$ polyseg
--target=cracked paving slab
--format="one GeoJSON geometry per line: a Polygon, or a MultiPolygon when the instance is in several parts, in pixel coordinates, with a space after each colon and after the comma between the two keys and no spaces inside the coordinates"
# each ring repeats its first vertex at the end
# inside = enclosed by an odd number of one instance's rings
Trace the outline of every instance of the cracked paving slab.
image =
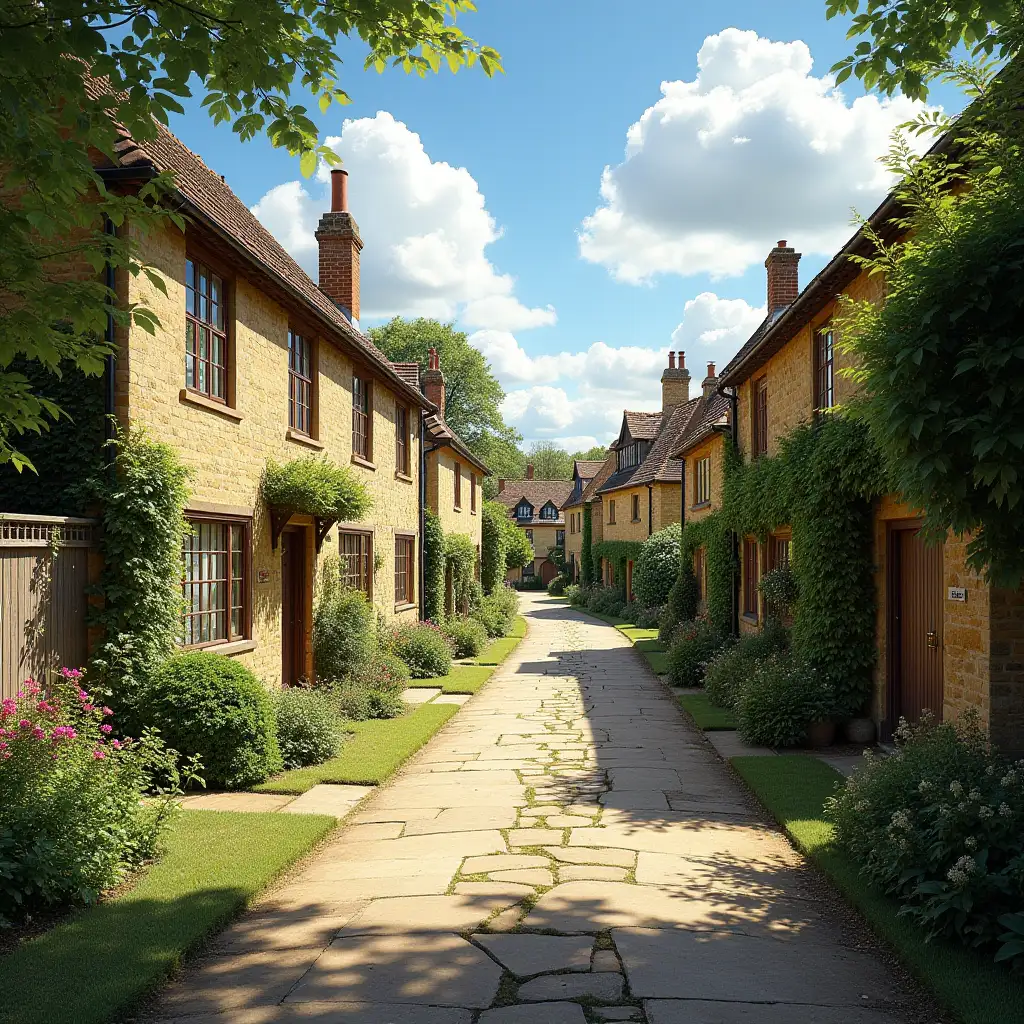
{"type": "Polygon", "coordinates": [[[881,961],[859,947],[833,918],[800,855],[753,809],[744,790],[678,708],[673,697],[620,632],[541,594],[523,594],[529,633],[518,649],[459,713],[391,782],[367,796],[330,843],[222,935],[161,997],[148,1020],[264,1024],[310,1021],[338,1024],[580,1024],[620,1020],[660,1024],[906,1024],[900,1008],[911,1003],[881,961]]]}

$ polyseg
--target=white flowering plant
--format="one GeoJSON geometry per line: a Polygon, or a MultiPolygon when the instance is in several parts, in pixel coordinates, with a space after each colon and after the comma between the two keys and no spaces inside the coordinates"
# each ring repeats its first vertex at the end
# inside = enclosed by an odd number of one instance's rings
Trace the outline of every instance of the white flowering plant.
{"type": "Polygon", "coordinates": [[[835,827],[836,844],[859,864],[868,881],[901,901],[901,913],[914,920],[932,936],[952,937],[967,945],[993,948],[997,959],[1024,962],[1024,944],[1016,927],[1024,918],[1024,761],[1011,763],[991,747],[976,714],[967,714],[957,723],[936,724],[929,716],[913,727],[901,721],[895,753],[886,757],[870,756],[825,808],[835,827]]]}

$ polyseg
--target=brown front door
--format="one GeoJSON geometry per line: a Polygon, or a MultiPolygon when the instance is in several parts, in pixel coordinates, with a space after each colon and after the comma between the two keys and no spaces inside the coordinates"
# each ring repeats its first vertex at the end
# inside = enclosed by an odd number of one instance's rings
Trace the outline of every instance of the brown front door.
{"type": "Polygon", "coordinates": [[[304,529],[285,530],[281,537],[282,551],[282,685],[292,685],[307,675],[306,666],[307,604],[306,537],[304,529]]]}
{"type": "Polygon", "coordinates": [[[889,538],[889,636],[891,640],[889,656],[889,676],[891,683],[889,710],[891,723],[894,727],[901,716],[915,723],[927,709],[941,720],[943,709],[942,618],[943,614],[943,548],[938,545],[925,545],[919,531],[920,521],[891,524],[889,538]]]}

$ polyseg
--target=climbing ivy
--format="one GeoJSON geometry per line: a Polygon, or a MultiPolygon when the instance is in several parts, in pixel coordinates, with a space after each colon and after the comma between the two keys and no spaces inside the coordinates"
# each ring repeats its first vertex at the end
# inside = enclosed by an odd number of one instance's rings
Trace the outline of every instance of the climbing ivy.
{"type": "Polygon", "coordinates": [[[693,570],[693,560],[696,549],[704,548],[706,578],[705,607],[708,620],[722,633],[731,631],[733,620],[734,582],[736,567],[733,538],[728,518],[723,510],[718,510],[703,518],[686,524],[683,531],[681,553],[680,593],[676,595],[677,606],[684,612],[682,618],[692,618],[696,614],[698,589],[693,570]]]}
{"type": "Polygon", "coordinates": [[[450,533],[444,537],[444,548],[446,572],[445,578],[451,578],[453,591],[452,606],[456,613],[465,614],[469,611],[470,593],[474,581],[477,555],[475,546],[468,535],[457,533],[450,533]]]}
{"type": "Polygon", "coordinates": [[[590,504],[586,503],[583,507],[582,520],[581,551],[581,565],[580,569],[582,586],[587,587],[593,585],[595,578],[594,563],[592,545],[592,509],[590,504]]]}
{"type": "MultiPolygon", "coordinates": [[[[876,655],[876,597],[873,570],[873,529],[871,512],[873,499],[889,490],[881,459],[864,423],[838,413],[797,428],[781,440],[779,454],[744,463],[728,442],[722,515],[729,528],[741,536],[754,534],[761,538],[781,525],[792,526],[792,558],[799,594],[794,610],[793,649],[833,687],[841,714],[858,712],[870,694],[876,655]]],[[[712,592],[709,551],[709,601],[712,592]]]]}
{"type": "Polygon", "coordinates": [[[438,515],[430,509],[424,509],[423,551],[424,555],[424,573],[423,586],[425,619],[435,622],[440,622],[444,615],[445,603],[445,537],[438,515]]]}
{"type": "Polygon", "coordinates": [[[481,525],[481,583],[485,594],[490,595],[503,584],[506,572],[506,542],[505,523],[508,518],[508,512],[504,505],[495,501],[485,501],[482,508],[481,525]]]}
{"type": "Polygon", "coordinates": [[[643,546],[641,541],[607,540],[592,546],[592,567],[595,578],[600,580],[600,559],[606,559],[613,564],[615,575],[615,584],[620,590],[624,590],[626,563],[630,560],[637,561],[643,546]]]}

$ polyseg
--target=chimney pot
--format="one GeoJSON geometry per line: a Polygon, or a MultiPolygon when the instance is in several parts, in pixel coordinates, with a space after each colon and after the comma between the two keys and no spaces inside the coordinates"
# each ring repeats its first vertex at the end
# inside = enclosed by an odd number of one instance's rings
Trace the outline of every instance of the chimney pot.
{"type": "Polygon", "coordinates": [[[502,493],[505,489],[506,481],[504,478],[499,478],[497,487],[498,493],[502,493]]]}
{"type": "Polygon", "coordinates": [[[445,413],[445,378],[440,369],[439,357],[436,348],[432,347],[428,350],[428,360],[427,369],[421,376],[421,386],[424,394],[438,409],[440,418],[444,421],[445,413]]]}
{"type": "Polygon", "coordinates": [[[676,355],[675,351],[668,351],[668,365],[670,369],[675,369],[675,361],[676,355]]]}
{"type": "Polygon", "coordinates": [[[348,212],[348,171],[336,168],[331,171],[332,204],[331,208],[332,212],[348,212]]]}
{"type": "Polygon", "coordinates": [[[534,480],[534,468],[533,464],[528,464],[526,472],[526,480],[534,480]]]}
{"type": "Polygon", "coordinates": [[[715,362],[708,362],[707,367],[707,377],[715,377],[715,362]]]}
{"type": "Polygon", "coordinates": [[[681,350],[678,353],[678,369],[685,369],[685,352],[681,350]]]}
{"type": "Polygon", "coordinates": [[[787,248],[787,240],[782,239],[777,242],[777,248],[787,248]]]}

